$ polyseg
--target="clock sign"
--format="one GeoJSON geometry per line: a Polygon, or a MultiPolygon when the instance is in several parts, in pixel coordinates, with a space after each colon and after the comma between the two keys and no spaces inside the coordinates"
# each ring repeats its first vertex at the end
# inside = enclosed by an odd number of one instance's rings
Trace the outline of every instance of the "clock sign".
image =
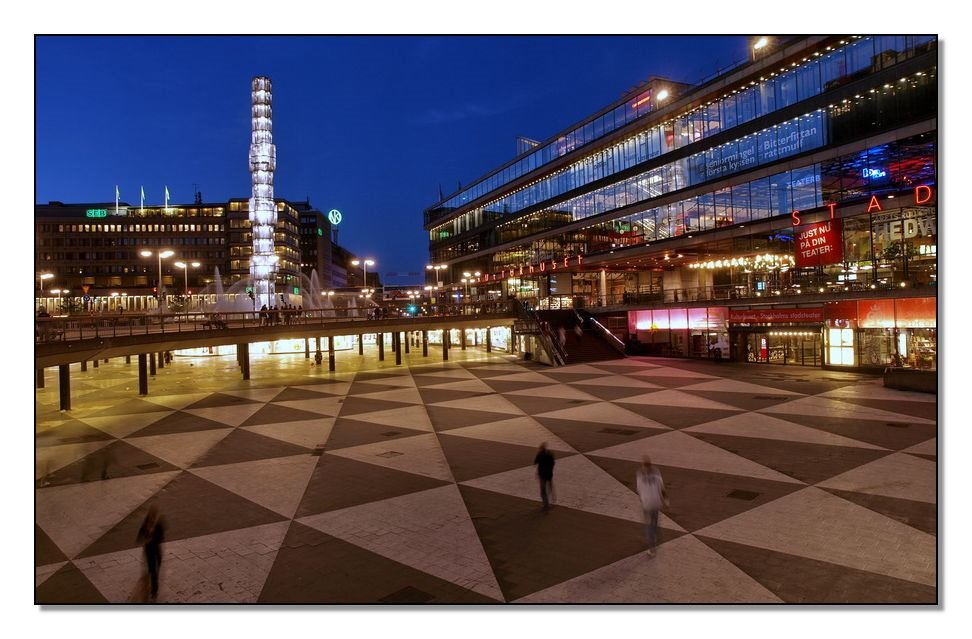
{"type": "Polygon", "coordinates": [[[339,225],[342,219],[342,215],[340,211],[336,209],[331,209],[328,214],[328,219],[332,225],[339,225]]]}

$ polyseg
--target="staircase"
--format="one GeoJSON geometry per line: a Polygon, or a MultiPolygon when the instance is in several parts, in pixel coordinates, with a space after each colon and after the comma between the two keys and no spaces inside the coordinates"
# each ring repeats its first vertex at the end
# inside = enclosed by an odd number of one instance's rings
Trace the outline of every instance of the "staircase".
{"type": "MultiPolygon", "coordinates": [[[[566,352],[566,364],[622,359],[626,356],[610,343],[598,328],[583,328],[583,335],[579,340],[574,328],[583,320],[572,310],[539,310],[535,312],[539,319],[550,324],[552,336],[557,339],[560,327],[565,328],[566,340],[564,348],[566,352]]],[[[590,321],[585,324],[591,325],[590,321]]]]}

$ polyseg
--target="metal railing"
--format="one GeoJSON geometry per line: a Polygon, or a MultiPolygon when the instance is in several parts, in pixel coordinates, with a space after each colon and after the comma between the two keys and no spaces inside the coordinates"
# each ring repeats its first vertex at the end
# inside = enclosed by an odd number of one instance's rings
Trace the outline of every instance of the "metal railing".
{"type": "Polygon", "coordinates": [[[615,335],[595,318],[588,314],[587,318],[587,322],[592,325],[596,331],[597,331],[604,337],[605,341],[621,354],[625,354],[626,350],[624,342],[615,335]]]}
{"type": "Polygon", "coordinates": [[[400,313],[397,308],[384,307],[384,311],[377,320],[371,309],[355,309],[279,310],[236,312],[193,312],[160,314],[130,313],[82,314],[35,319],[35,343],[69,342],[95,338],[214,331],[233,329],[249,329],[324,326],[346,322],[363,323],[403,319],[442,318],[470,319],[489,316],[511,316],[512,306],[504,300],[499,302],[459,304],[433,306],[429,312],[416,316],[400,313]]]}

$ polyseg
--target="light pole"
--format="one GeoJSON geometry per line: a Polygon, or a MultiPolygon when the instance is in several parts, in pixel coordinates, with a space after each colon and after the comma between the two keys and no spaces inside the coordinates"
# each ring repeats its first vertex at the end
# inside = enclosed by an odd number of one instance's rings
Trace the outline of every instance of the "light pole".
{"type": "Polygon", "coordinates": [[[180,268],[184,270],[185,278],[184,295],[188,296],[188,268],[190,265],[194,268],[198,268],[202,265],[198,262],[193,262],[189,264],[179,261],[175,262],[175,266],[180,268]]]}
{"type": "Polygon", "coordinates": [[[175,253],[171,250],[162,250],[155,252],[146,249],[139,252],[142,257],[149,257],[154,254],[158,256],[158,274],[157,293],[161,308],[162,290],[163,287],[162,282],[162,278],[161,259],[170,257],[175,253]]]}
{"type": "Polygon", "coordinates": [[[61,299],[62,289],[54,289],[50,291],[53,294],[57,294],[58,296],[58,312],[60,312],[61,303],[61,299]]]}
{"type": "Polygon", "coordinates": [[[363,265],[363,275],[364,277],[363,286],[366,287],[368,286],[367,277],[367,267],[375,264],[374,260],[370,259],[361,260],[356,259],[351,262],[354,266],[363,265]]]}
{"type": "Polygon", "coordinates": [[[45,280],[53,278],[55,274],[47,272],[48,273],[43,273],[39,274],[40,286],[40,297],[43,298],[43,286],[45,280]]]}

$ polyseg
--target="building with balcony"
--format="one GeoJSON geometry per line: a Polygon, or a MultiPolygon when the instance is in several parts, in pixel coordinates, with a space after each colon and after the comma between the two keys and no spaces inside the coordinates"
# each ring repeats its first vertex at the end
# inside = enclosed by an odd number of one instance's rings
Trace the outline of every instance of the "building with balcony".
{"type": "Polygon", "coordinates": [[[694,87],[655,78],[582,121],[529,148],[512,160],[424,211],[431,263],[446,266],[444,280],[455,287],[465,271],[483,273],[472,294],[523,298],[542,310],[584,306],[635,352],[785,364],[863,368],[901,365],[933,369],[937,350],[937,166],[938,62],[935,36],[801,36],[772,39],[749,60],[694,87]]]}

